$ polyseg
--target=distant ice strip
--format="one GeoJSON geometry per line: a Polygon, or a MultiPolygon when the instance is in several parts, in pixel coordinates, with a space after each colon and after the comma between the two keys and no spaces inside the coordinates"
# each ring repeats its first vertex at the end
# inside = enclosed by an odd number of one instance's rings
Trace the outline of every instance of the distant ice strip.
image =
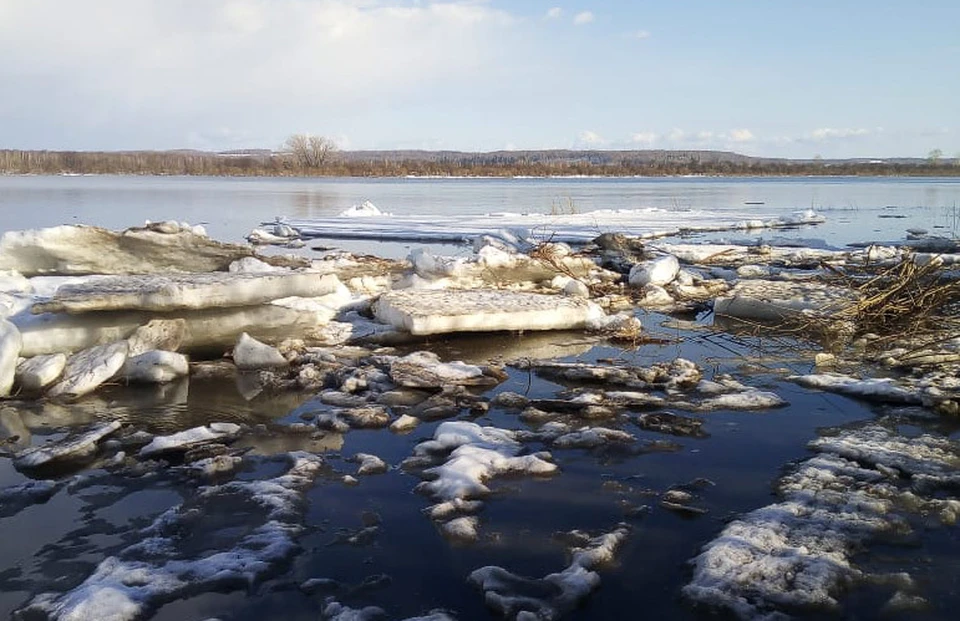
{"type": "Polygon", "coordinates": [[[459,243],[499,230],[507,230],[524,239],[574,243],[585,243],[606,232],[615,232],[643,238],[657,238],[689,232],[762,229],[822,223],[824,218],[811,210],[798,212],[788,216],[750,212],[673,211],[656,208],[630,210],[599,210],[576,214],[541,214],[495,213],[476,215],[374,215],[358,217],[356,213],[327,218],[282,220],[288,225],[298,230],[303,237],[459,243]]]}

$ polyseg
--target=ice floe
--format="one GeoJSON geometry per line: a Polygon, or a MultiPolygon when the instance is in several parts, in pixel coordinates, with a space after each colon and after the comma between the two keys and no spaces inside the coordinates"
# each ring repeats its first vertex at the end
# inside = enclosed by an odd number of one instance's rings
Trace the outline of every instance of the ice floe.
{"type": "Polygon", "coordinates": [[[854,558],[862,546],[886,534],[902,534],[911,530],[910,521],[923,513],[939,513],[942,522],[955,523],[960,502],[932,496],[937,489],[955,489],[959,462],[956,442],[926,435],[907,439],[878,425],[822,436],[809,445],[817,453],[779,481],[777,488],[782,501],[751,512],[726,526],[694,561],[694,579],[682,590],[687,597],[702,604],[728,609],[741,618],[774,618],[795,612],[816,610],[839,611],[841,595],[847,586],[870,577],[855,565],[854,558]]]}
{"type": "Polygon", "coordinates": [[[714,311],[717,315],[768,322],[781,322],[787,319],[796,319],[806,314],[818,317],[827,317],[856,301],[856,294],[847,288],[827,285],[821,282],[791,282],[760,280],[744,280],[739,282],[727,293],[717,298],[714,304],[714,311]]]}
{"type": "Polygon", "coordinates": [[[26,276],[41,274],[137,274],[179,272],[206,272],[226,270],[232,261],[255,254],[251,247],[214,241],[192,229],[179,228],[172,232],[163,232],[150,227],[134,228],[121,232],[83,225],[66,225],[44,229],[21,231],[9,231],[0,236],[0,270],[14,270],[26,276]]]}
{"type": "Polygon", "coordinates": [[[342,217],[319,219],[290,219],[285,222],[300,231],[304,237],[312,237],[437,242],[467,242],[500,229],[510,231],[512,236],[528,241],[538,242],[547,239],[557,242],[584,243],[605,232],[614,232],[635,237],[652,238],[697,231],[746,230],[823,223],[825,218],[809,210],[784,217],[769,215],[759,217],[754,213],[726,213],[703,211],[674,211],[655,208],[629,210],[599,210],[578,214],[537,214],[495,213],[476,215],[389,216],[385,214],[365,216],[363,227],[357,227],[354,218],[342,217]]]}
{"type": "Polygon", "coordinates": [[[122,367],[120,373],[126,381],[137,383],[166,383],[189,374],[189,361],[187,357],[180,353],[162,350],[150,350],[132,357],[128,357],[122,367]]]}
{"type": "Polygon", "coordinates": [[[470,290],[466,291],[393,291],[383,295],[374,305],[374,313],[379,320],[417,335],[441,334],[455,332],[513,330],[548,330],[583,329],[603,319],[606,315],[600,307],[589,301],[572,297],[494,290],[470,290]]]}
{"type": "Polygon", "coordinates": [[[271,346],[254,339],[244,332],[240,335],[233,351],[234,362],[240,370],[249,370],[265,368],[283,367],[289,364],[280,351],[271,346]]]}
{"type": "Polygon", "coordinates": [[[52,387],[46,394],[51,397],[75,398],[91,392],[105,382],[111,379],[120,371],[127,359],[128,345],[127,341],[118,341],[104,345],[100,345],[87,349],[75,354],[68,359],[63,371],[61,380],[52,387]]]}
{"type": "Polygon", "coordinates": [[[22,349],[22,337],[16,326],[4,319],[0,318],[0,397],[9,395],[15,380],[18,359],[22,349]]]}
{"type": "Polygon", "coordinates": [[[34,305],[34,312],[60,312],[77,313],[114,310],[141,310],[162,311],[249,306],[289,297],[317,297],[335,292],[341,284],[335,274],[320,275],[310,272],[291,272],[263,274],[241,274],[221,272],[191,274],[129,275],[97,279],[78,284],[61,286],[51,300],[34,305]]]}
{"type": "Polygon", "coordinates": [[[538,578],[529,578],[517,575],[501,567],[495,566],[482,567],[470,573],[468,580],[483,591],[486,604],[506,619],[521,621],[534,621],[540,619],[558,619],[577,608],[600,584],[600,576],[596,570],[612,561],[616,552],[624,543],[631,531],[628,525],[620,524],[611,532],[592,537],[578,531],[566,534],[579,543],[570,549],[571,562],[563,571],[538,578]]]}
{"type": "Polygon", "coordinates": [[[496,378],[493,371],[488,368],[467,364],[460,361],[442,362],[436,353],[425,351],[418,351],[399,358],[387,359],[390,377],[397,385],[412,388],[437,388],[453,385],[488,386],[498,383],[502,378],[496,378]]]}
{"type": "Polygon", "coordinates": [[[122,425],[118,420],[107,423],[101,423],[84,432],[69,435],[63,439],[49,444],[26,449],[15,455],[13,463],[18,469],[31,470],[85,462],[97,453],[100,442],[120,429],[122,425]]]}
{"type": "Polygon", "coordinates": [[[148,444],[140,449],[139,454],[142,458],[173,452],[184,452],[199,445],[215,442],[220,442],[236,438],[241,431],[241,427],[236,423],[211,423],[206,426],[196,427],[175,433],[171,435],[154,437],[148,444]]]}
{"type": "MultiPolygon", "coordinates": [[[[424,469],[421,475],[427,479],[416,488],[438,502],[432,509],[432,515],[446,522],[456,518],[459,508],[467,508],[471,514],[476,508],[472,505],[463,505],[464,501],[480,499],[488,495],[490,490],[486,483],[494,477],[506,474],[550,475],[559,469],[548,460],[549,454],[521,454],[522,448],[515,432],[494,427],[482,427],[469,421],[442,422],[436,429],[433,439],[419,444],[415,447],[413,463],[427,462],[439,455],[448,454],[442,464],[424,469]]],[[[461,535],[468,531],[463,526],[467,523],[461,523],[455,530],[461,535]]]]}
{"type": "Polygon", "coordinates": [[[247,589],[277,569],[297,551],[296,537],[302,530],[303,496],[320,472],[323,462],[319,457],[304,453],[289,455],[290,467],[286,472],[271,479],[252,481],[236,481],[200,488],[194,496],[160,515],[152,524],[141,531],[138,541],[101,561],[91,575],[77,586],[63,593],[44,593],[35,597],[17,613],[23,617],[35,615],[64,620],[97,619],[124,621],[141,618],[163,603],[203,590],[247,589]],[[222,549],[211,549],[208,542],[199,543],[199,538],[211,536],[203,523],[215,515],[219,530],[214,535],[222,549]],[[237,524],[233,529],[223,525],[231,522],[237,524]]]}

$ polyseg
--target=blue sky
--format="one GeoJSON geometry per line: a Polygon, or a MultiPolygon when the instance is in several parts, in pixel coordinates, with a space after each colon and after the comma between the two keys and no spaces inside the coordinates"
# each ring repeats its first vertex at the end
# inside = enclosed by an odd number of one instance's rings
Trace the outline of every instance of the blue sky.
{"type": "Polygon", "coordinates": [[[732,0],[584,1],[245,0],[0,0],[0,148],[98,149],[278,147],[291,132],[326,134],[348,149],[705,148],[784,157],[924,156],[934,148],[951,157],[960,152],[960,32],[960,1],[946,0],[908,2],[732,0]]]}

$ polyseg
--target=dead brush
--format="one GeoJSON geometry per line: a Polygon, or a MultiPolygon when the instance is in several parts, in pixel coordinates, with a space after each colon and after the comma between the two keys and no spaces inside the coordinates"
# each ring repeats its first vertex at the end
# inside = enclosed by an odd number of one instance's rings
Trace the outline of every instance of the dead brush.
{"type": "Polygon", "coordinates": [[[938,256],[922,263],[912,254],[903,257],[895,265],[882,267],[868,265],[851,272],[844,272],[832,267],[824,266],[834,276],[830,280],[848,287],[857,294],[855,301],[839,309],[832,314],[829,321],[853,325],[855,337],[875,333],[881,340],[913,338],[937,334],[942,339],[945,331],[958,330],[956,317],[960,308],[960,279],[946,277],[943,263],[938,256]]]}

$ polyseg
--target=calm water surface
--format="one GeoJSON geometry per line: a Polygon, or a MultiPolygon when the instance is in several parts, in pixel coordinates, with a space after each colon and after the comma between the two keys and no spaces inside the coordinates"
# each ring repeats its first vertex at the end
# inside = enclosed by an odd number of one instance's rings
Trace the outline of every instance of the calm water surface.
{"type": "MultiPolygon", "coordinates": [[[[623,424],[640,442],[672,441],[674,450],[605,451],[563,450],[553,452],[562,473],[547,480],[499,479],[482,515],[481,541],[469,546],[449,544],[421,512],[430,502],[412,491],[420,480],[397,469],[347,488],[337,478],[357,468],[343,459],[359,452],[375,453],[396,466],[439,424],[427,422],[406,437],[383,431],[350,431],[341,445],[309,447],[279,432],[305,412],[325,408],[308,394],[241,396],[236,385],[222,381],[187,381],[156,389],[108,388],[71,406],[10,403],[29,435],[24,441],[37,444],[95,420],[121,420],[153,433],[166,433],[213,421],[242,421],[262,425],[261,434],[244,442],[254,450],[242,478],[258,478],[276,469],[253,454],[304,448],[325,452],[332,471],[310,491],[301,554],[271,578],[242,592],[200,594],[159,607],[151,618],[168,621],[216,617],[225,620],[318,619],[323,597],[303,595],[295,586],[309,578],[330,578],[352,586],[377,573],[389,576],[376,587],[345,589],[338,598],[351,606],[379,605],[397,620],[437,607],[452,610],[461,621],[493,619],[465,577],[474,569],[491,563],[531,577],[561,571],[568,562],[553,533],[574,529],[606,531],[625,518],[620,501],[647,502],[653,509],[631,522],[635,529],[614,566],[601,571],[602,587],[569,619],[718,618],[683,602],[678,590],[691,579],[688,561],[736,515],[774,502],[770,487],[790,463],[807,457],[806,443],[823,430],[885,416],[886,412],[843,397],[808,391],[780,380],[785,372],[808,372],[810,359],[787,343],[660,327],[666,317],[646,313],[640,317],[649,331],[670,338],[672,343],[628,348],[584,342],[581,334],[490,335],[434,339],[422,345],[446,358],[472,361],[545,355],[584,361],[612,358],[640,366],[683,356],[700,362],[707,377],[728,371],[747,384],[778,392],[791,405],[759,413],[722,411],[701,415],[708,438],[674,438],[623,424]],[[643,490],[663,490],[701,476],[716,483],[698,493],[709,514],[692,520],[659,508],[643,490]],[[382,519],[381,534],[363,545],[338,544],[338,532],[359,529],[363,512],[376,512],[382,519]]],[[[818,240],[829,245],[876,239],[901,239],[908,227],[956,235],[960,181],[941,179],[683,179],[469,180],[235,179],[108,177],[0,177],[2,231],[77,222],[120,228],[168,218],[206,223],[212,236],[237,241],[263,219],[329,216],[366,199],[393,213],[548,211],[555,202],[572,200],[579,210],[646,207],[777,212],[815,207],[829,219],[827,226],[777,234],[818,240]]],[[[0,520],[0,617],[6,617],[40,591],[64,591],[78,584],[106,557],[136,540],[139,530],[165,510],[192,496],[196,485],[166,470],[138,480],[94,469],[46,502],[0,520]]],[[[857,559],[859,565],[912,573],[931,606],[916,618],[952,620],[958,603],[960,540],[956,529],[932,528],[904,545],[865,550],[857,559]]],[[[891,593],[890,586],[862,587],[845,597],[834,617],[875,618],[891,593]]],[[[564,387],[513,369],[508,380],[484,396],[508,390],[548,398],[564,387]]],[[[475,422],[514,429],[526,427],[513,413],[494,408],[475,422]]],[[[957,436],[957,425],[909,418],[910,428],[957,436]]],[[[5,458],[0,458],[0,488],[26,480],[5,458]]],[[[382,246],[363,242],[364,250],[377,253],[382,246]]]]}
{"type": "Polygon", "coordinates": [[[826,215],[828,224],[807,232],[834,245],[878,239],[901,239],[907,228],[924,228],[934,232],[957,234],[960,229],[960,179],[868,178],[753,178],[510,179],[330,179],[66,176],[58,177],[0,177],[0,214],[2,231],[83,222],[117,229],[142,225],[144,220],[176,219],[205,224],[214,238],[238,241],[259,222],[277,217],[305,218],[328,217],[368,199],[384,211],[397,214],[484,213],[500,211],[549,213],[554,205],[565,209],[572,204],[577,211],[654,207],[673,210],[707,210],[746,213],[783,213],[812,208],[826,215]]]}

